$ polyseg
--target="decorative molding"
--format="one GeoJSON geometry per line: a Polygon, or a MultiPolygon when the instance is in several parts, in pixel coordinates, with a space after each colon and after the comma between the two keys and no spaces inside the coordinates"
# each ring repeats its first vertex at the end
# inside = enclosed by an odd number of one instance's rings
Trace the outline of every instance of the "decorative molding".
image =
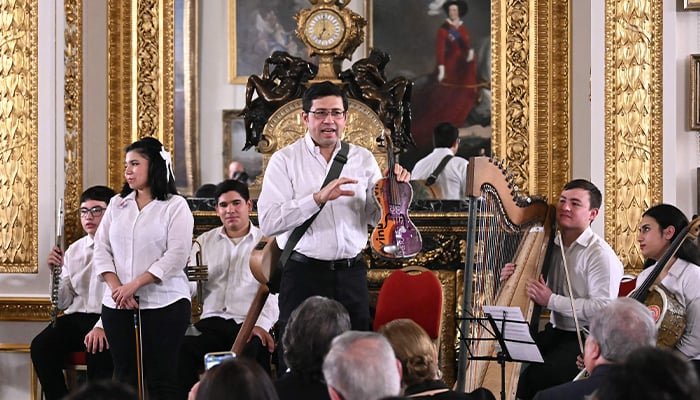
{"type": "Polygon", "coordinates": [[[504,160],[515,174],[517,187],[524,193],[543,195],[550,199],[557,198],[562,185],[569,180],[571,172],[570,81],[570,6],[568,0],[492,0],[492,25],[492,115],[493,127],[492,153],[497,157],[504,160]]]}
{"type": "MultiPolygon", "coordinates": [[[[83,120],[82,113],[83,87],[82,83],[83,53],[82,39],[83,35],[82,11],[83,7],[82,0],[64,0],[65,23],[64,36],[65,43],[64,48],[64,107],[65,121],[64,144],[64,174],[65,178],[63,196],[67,211],[71,210],[78,205],[82,189],[83,167],[83,148],[82,144],[83,136],[83,120]]],[[[65,226],[66,243],[72,243],[83,235],[79,214],[76,212],[65,212],[65,226]]]]}
{"type": "Polygon", "coordinates": [[[617,253],[627,270],[631,267],[636,272],[641,270],[643,259],[636,242],[637,229],[642,213],[652,205],[662,201],[662,147],[663,141],[662,118],[662,29],[663,17],[662,2],[651,0],[641,0],[633,2],[617,0],[606,0],[605,19],[606,49],[615,49],[606,51],[605,66],[605,177],[605,238],[617,253]]]}
{"type": "Polygon", "coordinates": [[[0,43],[0,115],[0,206],[0,273],[36,273],[38,269],[38,215],[35,208],[38,203],[38,47],[38,0],[19,0],[0,3],[0,13],[4,16],[0,21],[1,38],[0,43]]]}
{"type": "Polygon", "coordinates": [[[124,163],[124,150],[135,138],[135,128],[132,124],[131,115],[131,90],[135,65],[131,60],[132,23],[131,6],[133,2],[120,0],[108,0],[108,61],[108,149],[107,154],[108,186],[119,190],[124,183],[123,168],[116,168],[124,163]]]}
{"type": "Polygon", "coordinates": [[[49,298],[36,298],[14,297],[4,297],[0,299],[0,321],[49,321],[51,305],[49,298]]]}
{"type": "Polygon", "coordinates": [[[160,140],[168,151],[172,151],[174,144],[174,70],[173,42],[174,22],[174,0],[139,0],[131,3],[119,0],[108,0],[108,40],[109,44],[108,67],[108,87],[110,103],[108,110],[109,149],[108,154],[109,186],[119,188],[123,185],[122,169],[114,167],[122,165],[124,157],[124,148],[137,139],[146,136],[152,136],[160,140]]]}

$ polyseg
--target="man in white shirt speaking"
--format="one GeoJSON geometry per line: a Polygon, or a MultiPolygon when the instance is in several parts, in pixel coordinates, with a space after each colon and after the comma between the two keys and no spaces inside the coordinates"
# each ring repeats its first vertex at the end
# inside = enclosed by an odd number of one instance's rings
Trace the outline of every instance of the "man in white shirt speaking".
{"type": "MultiPolygon", "coordinates": [[[[203,357],[206,353],[230,350],[246,316],[260,284],[253,275],[249,266],[251,252],[262,236],[261,231],[250,222],[249,216],[252,206],[247,185],[237,180],[226,180],[217,185],[215,209],[223,225],[208,231],[199,236],[197,240],[201,245],[201,263],[208,266],[208,278],[203,287],[203,307],[202,314],[195,326],[201,334],[197,336],[186,336],[181,349],[178,368],[180,380],[181,398],[187,398],[187,394],[204,368],[203,357]]],[[[277,320],[279,313],[277,302],[277,295],[269,295],[253,330],[251,339],[240,356],[254,358],[269,371],[270,365],[270,355],[274,350],[274,341],[269,331],[277,320]]],[[[197,247],[195,245],[190,260],[190,264],[195,264],[197,247]]]]}
{"type": "MultiPolygon", "coordinates": [[[[318,214],[299,239],[282,270],[279,291],[280,316],[278,326],[281,335],[292,311],[308,297],[319,295],[337,300],[347,308],[353,330],[369,330],[369,296],[367,284],[367,268],[360,253],[368,243],[368,225],[376,225],[381,213],[373,193],[374,184],[382,178],[382,173],[372,153],[365,148],[350,144],[345,163],[338,177],[322,187],[335,157],[341,150],[341,140],[347,120],[348,100],[341,88],[328,81],[311,85],[303,95],[301,117],[308,131],[302,138],[273,154],[266,168],[258,204],[260,227],[267,236],[275,236],[281,249],[286,246],[293,231],[316,213],[318,214]]],[[[398,182],[408,182],[410,175],[402,166],[394,164],[394,173],[398,182]]]]}

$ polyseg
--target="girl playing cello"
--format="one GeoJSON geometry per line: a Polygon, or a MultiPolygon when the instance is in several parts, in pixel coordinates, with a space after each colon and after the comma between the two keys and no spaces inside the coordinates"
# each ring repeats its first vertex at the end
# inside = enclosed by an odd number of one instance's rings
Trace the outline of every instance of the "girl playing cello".
{"type": "MultiPolygon", "coordinates": [[[[697,247],[686,241],[678,249],[674,256],[669,259],[656,280],[678,301],[685,310],[686,318],[686,326],[674,348],[692,361],[697,371],[700,373],[700,325],[700,291],[700,252],[697,247]]],[[[637,289],[641,286],[654,270],[657,263],[671,246],[671,242],[690,224],[685,215],[676,207],[668,204],[659,204],[648,209],[642,216],[637,240],[640,246],[641,252],[648,260],[646,264],[649,267],[642,271],[637,279],[637,289]]],[[[630,296],[635,297],[636,292],[630,296]]]]}

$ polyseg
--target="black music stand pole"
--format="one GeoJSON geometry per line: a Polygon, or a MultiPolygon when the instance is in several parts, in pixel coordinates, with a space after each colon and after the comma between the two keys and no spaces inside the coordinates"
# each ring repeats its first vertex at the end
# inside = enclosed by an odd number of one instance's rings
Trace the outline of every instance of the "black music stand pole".
{"type": "Polygon", "coordinates": [[[485,314],[487,319],[493,330],[494,334],[494,339],[498,341],[500,349],[497,353],[496,360],[501,368],[501,400],[506,400],[505,383],[506,362],[511,361],[515,361],[509,356],[505,340],[505,333],[506,313],[504,310],[500,330],[491,314],[485,314]]]}
{"type": "Polygon", "coordinates": [[[529,328],[525,330],[525,334],[529,337],[522,337],[522,333],[515,332],[511,334],[512,338],[506,339],[505,332],[506,323],[519,324],[523,324],[528,325],[527,321],[523,320],[521,315],[518,319],[507,319],[507,311],[503,309],[501,318],[495,319],[491,313],[484,312],[484,317],[468,317],[464,319],[478,324],[488,332],[491,337],[485,338],[470,338],[464,335],[464,331],[460,330],[461,338],[462,342],[467,343],[471,340],[497,341],[500,348],[495,356],[489,355],[475,355],[470,352],[466,358],[470,360],[485,361],[497,361],[501,368],[501,399],[506,400],[506,362],[542,362],[541,357],[534,341],[529,334],[529,328]],[[508,346],[508,343],[513,346],[534,346],[535,351],[538,355],[538,358],[533,358],[532,354],[523,353],[523,348],[518,347],[513,349],[519,357],[513,358],[508,346]],[[500,320],[500,325],[496,322],[500,320]],[[488,321],[488,326],[484,321],[488,321]]]}

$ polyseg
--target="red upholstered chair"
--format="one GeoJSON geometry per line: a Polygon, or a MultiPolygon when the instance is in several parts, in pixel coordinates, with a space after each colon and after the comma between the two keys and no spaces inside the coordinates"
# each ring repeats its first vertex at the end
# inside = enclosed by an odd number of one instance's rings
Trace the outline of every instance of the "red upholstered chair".
{"type": "Polygon", "coordinates": [[[618,297],[625,297],[635,289],[636,283],[636,275],[624,274],[621,280],[618,297]]]}
{"type": "Polygon", "coordinates": [[[423,267],[413,266],[394,271],[386,278],[381,287],[378,296],[373,328],[376,332],[381,326],[390,321],[401,318],[407,318],[411,319],[423,328],[434,341],[438,342],[442,312],[442,286],[435,273],[423,267]]]}
{"type": "Polygon", "coordinates": [[[78,371],[87,371],[86,353],[81,351],[79,352],[73,352],[68,354],[65,359],[63,367],[66,378],[66,384],[70,392],[78,387],[78,371]]]}

